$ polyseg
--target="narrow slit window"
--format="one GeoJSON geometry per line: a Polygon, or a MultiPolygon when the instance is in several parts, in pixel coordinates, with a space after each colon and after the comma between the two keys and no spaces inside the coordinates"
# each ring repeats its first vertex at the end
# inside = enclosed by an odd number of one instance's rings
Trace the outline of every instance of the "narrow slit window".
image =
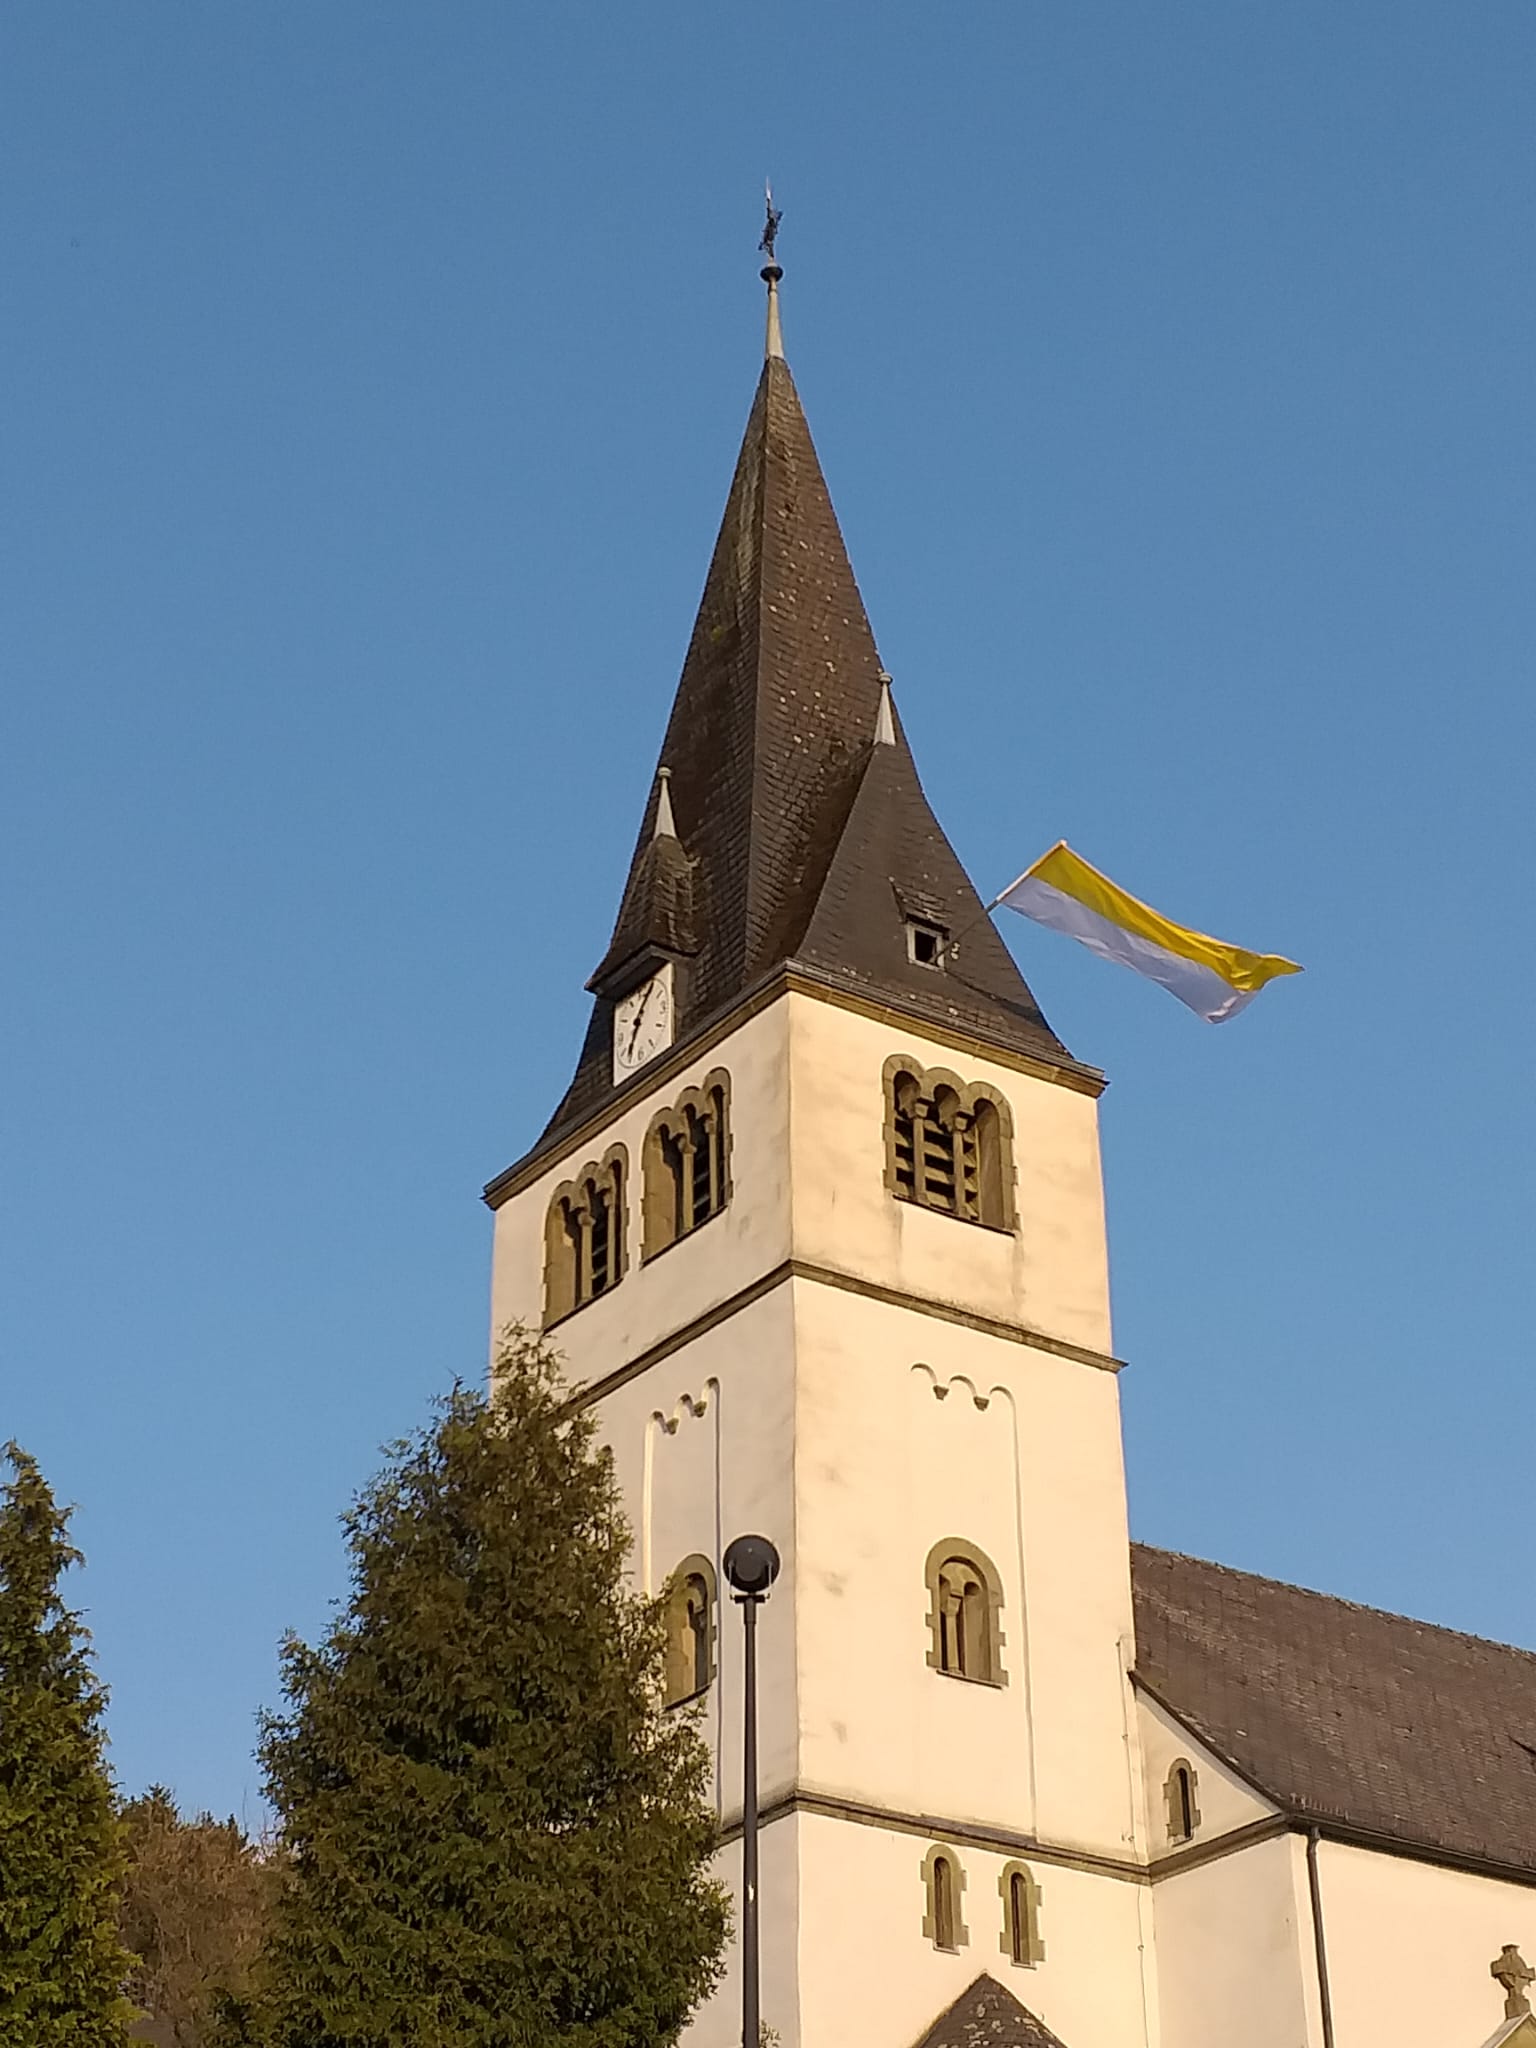
{"type": "Polygon", "coordinates": [[[1165,1795],[1169,1840],[1175,1843],[1190,1841],[1201,1822],[1197,1799],[1197,1776],[1192,1766],[1182,1758],[1171,1766],[1165,1785],[1165,1795]]]}
{"type": "Polygon", "coordinates": [[[1045,1948],[1039,1932],[1040,1890],[1026,1864],[1012,1863],[1005,1867],[999,1881],[1004,1907],[1004,1928],[999,1946],[1015,1967],[1032,1968],[1044,1960],[1045,1948]]]}
{"type": "Polygon", "coordinates": [[[961,1900],[965,1887],[965,1877],[953,1849],[946,1845],[936,1844],[929,1848],[922,1861],[924,1908],[922,1931],[937,1949],[953,1953],[968,1945],[969,1937],[962,1915],[961,1900]]]}
{"type": "Polygon", "coordinates": [[[954,1950],[957,1946],[955,1938],[956,1916],[953,1867],[946,1857],[937,1857],[933,1865],[933,1900],[934,1944],[941,1949],[954,1950]]]}

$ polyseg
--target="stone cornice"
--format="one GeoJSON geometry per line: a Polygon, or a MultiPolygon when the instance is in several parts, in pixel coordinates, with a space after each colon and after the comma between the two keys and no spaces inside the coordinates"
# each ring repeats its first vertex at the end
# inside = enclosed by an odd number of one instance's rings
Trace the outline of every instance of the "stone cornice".
{"type": "Polygon", "coordinates": [[[975,1314],[957,1305],[906,1293],[852,1274],[791,1258],[776,1266],[611,1371],[578,1387],[573,1400],[582,1407],[602,1399],[792,1279],[827,1286],[963,1327],[1113,1374],[1123,1369],[1124,1360],[1050,1336],[1022,1324],[975,1314]]]}
{"type": "Polygon", "coordinates": [[[1054,1063],[1006,1048],[922,1014],[870,998],[797,965],[778,968],[725,1010],[708,1021],[609,1095],[598,1110],[579,1122],[550,1134],[485,1186],[482,1198],[493,1210],[534,1182],[564,1154],[581,1152],[636,1099],[676,1077],[782,995],[798,993],[906,1031],[914,1031],[947,1048],[1096,1098],[1108,1084],[1100,1071],[1072,1062],[1054,1063]]]}
{"type": "MultiPolygon", "coordinates": [[[[1143,1884],[1149,1882],[1147,1867],[1131,1859],[1105,1855],[1068,1844],[1051,1843],[1021,1832],[989,1828],[953,1817],[914,1813],[798,1788],[767,1799],[759,1820],[764,1827],[795,1814],[806,1814],[998,1854],[1143,1884]]],[[[740,1837],[742,1821],[735,1814],[722,1824],[721,1841],[729,1844],[740,1837]]]]}

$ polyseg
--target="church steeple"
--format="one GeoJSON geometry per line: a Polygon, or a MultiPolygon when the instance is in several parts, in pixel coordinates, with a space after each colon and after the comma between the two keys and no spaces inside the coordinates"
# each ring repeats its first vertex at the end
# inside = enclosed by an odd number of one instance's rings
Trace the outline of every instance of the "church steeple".
{"type": "Polygon", "coordinates": [[[661,751],[662,773],[654,782],[611,942],[589,985],[598,999],[575,1078],[544,1136],[552,1136],[595,1110],[611,1089],[611,1007],[641,975],[668,959],[677,966],[676,1027],[679,1042],[772,974],[792,966],[918,1017],[1060,1064],[1073,1062],[1049,1028],[927,804],[906,742],[782,344],[777,294],[782,271],[769,248],[767,349],[661,751]],[[945,934],[939,966],[914,957],[909,927],[916,920],[945,934]],[[671,830],[658,836],[655,819],[664,797],[671,830]]]}

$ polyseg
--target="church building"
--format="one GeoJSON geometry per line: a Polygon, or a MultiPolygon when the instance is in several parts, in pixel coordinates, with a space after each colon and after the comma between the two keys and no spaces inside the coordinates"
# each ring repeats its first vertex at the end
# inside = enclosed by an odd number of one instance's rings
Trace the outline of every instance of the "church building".
{"type": "MultiPolygon", "coordinates": [[[[546,1328],[615,1455],[643,1590],[669,1599],[668,1698],[699,1717],[714,1756],[723,1879],[740,1893],[742,1628],[721,1568],[731,1538],[760,1531],[784,1559],[759,1625],[762,2017],[783,2048],[1533,2048],[1528,1958],[1536,1958],[1536,1655],[1129,1541],[1097,1122],[1103,1076],[1057,1039],[928,805],[779,338],[779,270],[769,254],[767,350],[611,939],[590,980],[593,1010],[569,1088],[531,1150],[485,1190],[495,1214],[493,1321],[546,1328]]],[[[741,2032],[735,1953],[723,1984],[687,2030],[688,2048],[733,2048],[741,2032]]]]}

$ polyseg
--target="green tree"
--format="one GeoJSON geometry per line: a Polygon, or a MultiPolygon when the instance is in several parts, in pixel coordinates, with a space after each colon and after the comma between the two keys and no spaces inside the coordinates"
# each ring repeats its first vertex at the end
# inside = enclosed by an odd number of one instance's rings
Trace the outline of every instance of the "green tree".
{"type": "Polygon", "coordinates": [[[570,1410],[555,1356],[541,1340],[514,1330],[503,1345],[491,1400],[461,1390],[441,1404],[433,1425],[400,1445],[345,1519],[352,1594],[320,1647],[284,1645],[285,1714],[266,1718],[261,1755],[291,1857],[258,1995],[245,2012],[246,2033],[285,2048],[665,2048],[718,1977],[727,1928],[726,1900],[707,1872],[716,1832],[705,1798],[708,1758],[692,1718],[661,1707],[662,1603],[638,1598],[625,1582],[629,1545],[608,1453],[597,1448],[591,1413],[570,1410]]]}
{"type": "Polygon", "coordinates": [[[12,1442],[2,1452],[7,1476],[0,1488],[0,2048],[119,2048],[134,2012],[121,1993],[131,1963],[115,1931],[123,1854],[103,1754],[100,1722],[106,1696],[91,1668],[87,1633],[59,1596],[60,1579],[81,1557],[67,1537],[69,1512],[58,1507],[34,1460],[12,1442]]]}
{"type": "Polygon", "coordinates": [[[267,1930],[279,1868],[278,1861],[245,1835],[233,1818],[220,1822],[206,1812],[184,1820],[167,1788],[156,1786],[121,1809],[127,1861],[121,1918],[122,1939],[136,1961],[128,1989],[154,2025],[148,2037],[172,2048],[201,2048],[213,2039],[215,2018],[222,1999],[247,1991],[251,1967],[267,1930]]]}

